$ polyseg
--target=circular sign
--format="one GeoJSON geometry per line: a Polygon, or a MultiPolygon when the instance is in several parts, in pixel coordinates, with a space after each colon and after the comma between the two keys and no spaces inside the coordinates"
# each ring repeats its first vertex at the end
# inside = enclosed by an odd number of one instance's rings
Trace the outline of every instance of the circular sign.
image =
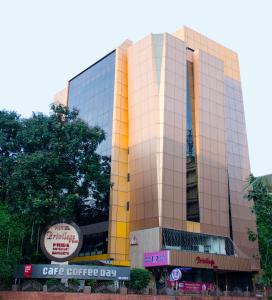
{"type": "Polygon", "coordinates": [[[170,275],[170,280],[173,281],[177,281],[181,279],[182,275],[182,273],[180,269],[178,268],[174,269],[173,269],[170,275]]]}
{"type": "Polygon", "coordinates": [[[72,223],[57,223],[46,228],[42,233],[40,242],[42,251],[50,260],[58,262],[64,262],[69,260],[78,255],[82,245],[83,240],[82,235],[80,228],[76,224],[72,223]]]}

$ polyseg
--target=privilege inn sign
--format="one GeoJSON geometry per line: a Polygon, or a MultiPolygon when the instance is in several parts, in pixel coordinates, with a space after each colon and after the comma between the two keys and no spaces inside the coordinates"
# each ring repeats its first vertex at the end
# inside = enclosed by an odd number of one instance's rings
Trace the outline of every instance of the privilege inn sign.
{"type": "Polygon", "coordinates": [[[68,265],[46,264],[35,264],[31,265],[17,265],[15,272],[15,278],[59,278],[68,279],[72,278],[79,279],[115,280],[126,281],[130,279],[130,269],[127,267],[116,267],[112,266],[108,267],[104,266],[75,265],[68,265]]]}
{"type": "Polygon", "coordinates": [[[65,262],[69,260],[78,255],[82,245],[83,240],[81,231],[79,227],[74,223],[59,223],[47,227],[42,233],[40,242],[42,251],[50,260],[58,262],[65,262]]]}
{"type": "MultiPolygon", "coordinates": [[[[55,264],[28,264],[26,265],[17,265],[15,272],[15,278],[53,278],[68,279],[72,278],[79,279],[114,280],[120,280],[125,281],[130,279],[130,270],[128,267],[100,266],[81,265],[55,264]]],[[[82,234],[79,227],[73,223],[63,223],[65,222],[48,226],[41,235],[41,248],[43,252],[51,261],[58,262],[66,262],[76,256],[77,256],[82,246],[82,240],[83,242],[82,234]]]]}

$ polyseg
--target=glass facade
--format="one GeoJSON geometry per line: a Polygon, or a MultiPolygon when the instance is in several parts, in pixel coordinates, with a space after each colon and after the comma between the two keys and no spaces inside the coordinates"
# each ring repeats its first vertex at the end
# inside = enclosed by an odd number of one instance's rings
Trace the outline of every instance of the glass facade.
{"type": "Polygon", "coordinates": [[[217,236],[199,233],[194,233],[185,231],[181,231],[165,228],[164,227],[162,231],[163,241],[163,249],[168,250],[186,251],[193,252],[207,253],[211,254],[230,255],[235,255],[234,249],[234,245],[229,237],[217,236]]]}
{"type": "Polygon", "coordinates": [[[197,176],[197,164],[195,152],[195,144],[194,142],[195,138],[195,132],[193,124],[194,117],[193,112],[193,103],[194,98],[193,85],[193,65],[191,62],[187,62],[187,84],[186,111],[187,115],[186,120],[186,186],[187,220],[189,221],[200,222],[199,209],[198,193],[197,176]]]}
{"type": "MultiPolygon", "coordinates": [[[[113,51],[90,67],[71,79],[69,83],[68,104],[69,109],[75,108],[79,110],[79,117],[86,122],[90,126],[98,126],[104,130],[107,138],[100,144],[97,150],[98,153],[111,159],[112,140],[113,107],[114,91],[115,69],[115,51],[113,51]]],[[[78,211],[77,223],[81,226],[97,223],[104,221],[108,221],[109,217],[109,192],[105,200],[105,204],[102,210],[91,201],[87,200],[83,205],[84,209],[79,208],[78,211]]],[[[88,231],[84,235],[84,241],[80,256],[85,255],[93,255],[107,253],[108,231],[94,233],[88,234],[88,231]]]]}
{"type": "Polygon", "coordinates": [[[109,156],[111,155],[112,137],[113,102],[114,92],[115,59],[115,50],[105,57],[69,81],[69,85],[68,106],[71,108],[77,108],[79,111],[79,117],[85,121],[91,126],[99,126],[106,132],[106,140],[99,145],[98,153],[109,156]]]}
{"type": "Polygon", "coordinates": [[[98,255],[102,254],[107,253],[108,239],[108,232],[99,232],[101,233],[96,233],[84,235],[83,244],[82,248],[80,252],[79,256],[85,256],[98,255]]]}

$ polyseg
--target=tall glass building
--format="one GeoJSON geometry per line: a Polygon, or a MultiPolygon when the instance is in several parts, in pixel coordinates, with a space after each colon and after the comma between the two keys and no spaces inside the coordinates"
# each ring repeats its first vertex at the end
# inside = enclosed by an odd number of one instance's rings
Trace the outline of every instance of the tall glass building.
{"type": "Polygon", "coordinates": [[[100,260],[111,264],[150,268],[157,280],[168,277],[174,267],[188,268],[183,278],[189,282],[216,282],[223,290],[225,286],[251,287],[252,278],[259,270],[258,241],[252,242],[247,239],[248,227],[256,232],[256,222],[249,203],[244,199],[246,179],[250,173],[250,169],[238,57],[235,52],[186,27],[174,33],[152,34],[135,43],[128,40],[93,65],[70,80],[66,89],[56,95],[55,101],[79,109],[81,118],[91,125],[98,125],[106,131],[107,138],[97,151],[111,157],[111,179],[113,186],[110,191],[109,216],[95,224],[90,220],[81,225],[86,238],[82,252],[74,261],[79,262],[100,260]]]}

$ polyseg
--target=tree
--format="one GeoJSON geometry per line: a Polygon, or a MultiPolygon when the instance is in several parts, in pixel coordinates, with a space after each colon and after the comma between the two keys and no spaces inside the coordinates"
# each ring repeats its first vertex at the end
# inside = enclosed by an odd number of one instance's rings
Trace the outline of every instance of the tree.
{"type": "Polygon", "coordinates": [[[130,288],[136,293],[141,293],[148,285],[151,277],[149,271],[145,269],[136,268],[131,270],[130,280],[129,283],[128,282],[130,288]]]}
{"type": "Polygon", "coordinates": [[[20,147],[19,142],[17,138],[18,133],[21,128],[21,124],[19,121],[19,116],[14,112],[0,111],[0,201],[6,201],[7,195],[7,185],[8,179],[11,174],[13,169],[14,169],[16,156],[20,151],[20,147]]]}
{"type": "MultiPolygon", "coordinates": [[[[8,206],[10,212],[20,215],[24,218],[28,236],[32,241],[33,229],[37,231],[53,221],[72,220],[80,225],[82,220],[91,223],[93,218],[97,219],[108,214],[108,207],[110,184],[110,158],[101,155],[96,152],[97,147],[106,138],[103,130],[97,127],[90,127],[78,117],[78,112],[74,110],[70,111],[67,107],[51,105],[52,113],[48,116],[38,113],[27,119],[23,119],[13,112],[0,111],[0,201],[8,206]]],[[[29,256],[33,255],[33,247],[24,247],[31,250],[29,256]]]]}
{"type": "Polygon", "coordinates": [[[255,241],[258,236],[260,254],[261,262],[261,267],[263,271],[263,275],[261,278],[262,283],[266,285],[271,286],[272,282],[272,195],[269,191],[267,187],[262,180],[262,178],[256,178],[251,174],[248,180],[249,184],[249,191],[247,197],[249,201],[253,201],[253,211],[256,215],[257,229],[257,234],[249,229],[249,240],[255,241]]]}
{"type": "Polygon", "coordinates": [[[14,267],[22,257],[22,244],[25,233],[25,228],[21,218],[13,215],[9,212],[7,207],[4,203],[0,203],[0,282],[4,280],[7,281],[12,279],[13,275],[14,267]]]}

